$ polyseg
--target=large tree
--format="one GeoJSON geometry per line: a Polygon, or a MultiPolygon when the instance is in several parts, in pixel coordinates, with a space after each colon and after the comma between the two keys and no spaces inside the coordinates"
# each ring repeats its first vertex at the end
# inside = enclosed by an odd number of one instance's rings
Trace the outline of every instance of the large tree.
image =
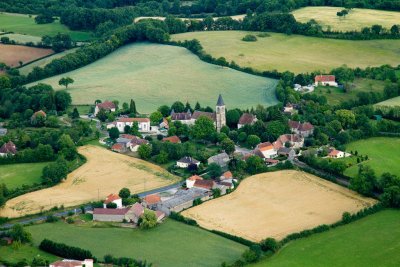
{"type": "Polygon", "coordinates": [[[66,88],[67,90],[68,86],[68,85],[74,83],[74,80],[72,78],[68,77],[62,77],[59,81],[59,85],[67,87],[66,88]]]}
{"type": "Polygon", "coordinates": [[[208,117],[204,116],[200,116],[195,122],[191,130],[192,134],[192,135],[195,139],[204,140],[209,140],[216,131],[213,120],[212,120],[208,117]]]}

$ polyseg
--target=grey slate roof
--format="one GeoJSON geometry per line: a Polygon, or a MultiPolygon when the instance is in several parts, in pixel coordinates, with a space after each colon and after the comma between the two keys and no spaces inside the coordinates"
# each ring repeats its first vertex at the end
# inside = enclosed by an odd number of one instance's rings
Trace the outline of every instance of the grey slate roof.
{"type": "Polygon", "coordinates": [[[219,94],[218,101],[217,102],[217,106],[224,106],[225,105],[221,94],[219,94]]]}

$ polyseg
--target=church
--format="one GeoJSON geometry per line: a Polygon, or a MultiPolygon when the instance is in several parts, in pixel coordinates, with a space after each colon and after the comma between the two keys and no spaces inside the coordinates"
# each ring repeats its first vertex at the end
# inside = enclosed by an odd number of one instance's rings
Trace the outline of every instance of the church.
{"type": "Polygon", "coordinates": [[[208,117],[214,121],[217,131],[220,132],[221,128],[226,125],[226,107],[221,94],[220,94],[217,101],[215,112],[194,111],[193,114],[189,109],[187,112],[177,113],[172,110],[171,115],[171,120],[172,122],[176,121],[180,121],[184,124],[191,125],[193,125],[197,119],[201,116],[205,116],[208,117]]]}

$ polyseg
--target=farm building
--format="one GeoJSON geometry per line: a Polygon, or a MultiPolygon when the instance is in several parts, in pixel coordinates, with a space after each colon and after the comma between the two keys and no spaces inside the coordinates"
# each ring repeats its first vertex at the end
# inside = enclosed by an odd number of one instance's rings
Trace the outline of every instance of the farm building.
{"type": "Polygon", "coordinates": [[[168,137],[164,137],[162,140],[162,142],[166,142],[177,143],[181,143],[181,141],[179,137],[177,136],[172,136],[168,137]]]}
{"type": "Polygon", "coordinates": [[[114,194],[110,194],[110,196],[109,194],[103,203],[103,207],[106,208],[107,204],[112,203],[116,204],[117,206],[117,208],[122,208],[122,200],[118,195],[114,194]]]}
{"type": "Polygon", "coordinates": [[[197,175],[194,175],[186,179],[186,187],[189,189],[193,187],[196,180],[203,180],[203,178],[197,175]]]}
{"type": "Polygon", "coordinates": [[[100,110],[104,110],[108,112],[115,112],[116,108],[115,104],[113,102],[109,101],[106,101],[102,103],[98,103],[95,107],[94,114],[96,117],[100,110]]]}
{"type": "Polygon", "coordinates": [[[77,260],[65,259],[63,260],[57,261],[53,263],[50,264],[49,267],[93,267],[93,259],[86,259],[82,261],[77,260]]]}
{"type": "Polygon", "coordinates": [[[337,87],[338,85],[335,79],[335,76],[333,75],[317,75],[315,78],[315,86],[321,86],[319,85],[326,86],[330,86],[337,87]]]}
{"type": "Polygon", "coordinates": [[[248,113],[243,113],[238,122],[237,128],[239,129],[246,125],[253,125],[256,121],[257,123],[257,119],[255,115],[248,113]]]}
{"type": "Polygon", "coordinates": [[[8,142],[4,144],[0,147],[0,157],[13,156],[17,153],[17,149],[15,144],[11,141],[8,142]]]}
{"type": "Polygon", "coordinates": [[[198,167],[200,165],[200,161],[197,160],[191,157],[185,156],[187,157],[184,157],[179,160],[178,160],[176,165],[180,168],[188,168],[190,164],[191,165],[193,164],[196,165],[198,167]]]}
{"type": "Polygon", "coordinates": [[[265,143],[260,143],[256,148],[254,152],[257,155],[264,159],[273,158],[274,158],[277,156],[277,152],[274,146],[269,142],[263,142],[265,143]]]}
{"type": "Polygon", "coordinates": [[[229,155],[226,153],[224,152],[213,156],[209,158],[208,159],[208,164],[210,164],[214,163],[218,165],[223,168],[227,167],[228,163],[229,163],[230,159],[229,155]]]}
{"type": "Polygon", "coordinates": [[[139,219],[142,215],[144,212],[144,207],[139,203],[135,203],[129,210],[126,214],[126,219],[130,219],[126,221],[128,221],[133,223],[136,224],[138,223],[139,219]]]}
{"type": "Polygon", "coordinates": [[[150,209],[156,209],[157,205],[157,204],[161,202],[161,198],[160,195],[156,194],[150,194],[152,195],[148,195],[143,198],[142,202],[144,206],[150,209]]]}
{"type": "Polygon", "coordinates": [[[217,184],[212,180],[202,180],[198,179],[194,182],[193,187],[194,188],[204,189],[210,191],[216,188],[217,186],[217,184]]]}
{"type": "Polygon", "coordinates": [[[191,188],[186,190],[178,190],[171,198],[164,200],[157,205],[157,209],[162,211],[167,214],[173,211],[175,212],[179,212],[185,209],[189,208],[193,206],[193,201],[196,199],[200,199],[203,201],[210,199],[211,195],[209,191],[203,189],[195,188],[191,188]]]}
{"type": "Polygon", "coordinates": [[[113,222],[121,222],[124,220],[130,221],[131,220],[127,220],[126,214],[127,215],[130,209],[130,208],[111,209],[105,208],[94,208],[93,213],[93,219],[94,221],[113,222]]]}
{"type": "Polygon", "coordinates": [[[289,128],[290,128],[292,133],[299,134],[303,136],[304,137],[308,137],[313,134],[314,128],[314,127],[311,123],[307,122],[302,123],[298,121],[294,121],[290,120],[288,122],[289,128]]]}

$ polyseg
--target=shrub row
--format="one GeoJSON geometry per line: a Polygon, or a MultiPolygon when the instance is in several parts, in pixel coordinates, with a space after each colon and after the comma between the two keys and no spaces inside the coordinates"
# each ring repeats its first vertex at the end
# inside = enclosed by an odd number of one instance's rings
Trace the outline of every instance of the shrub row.
{"type": "Polygon", "coordinates": [[[211,232],[218,235],[244,245],[249,247],[253,246],[258,245],[258,244],[252,241],[248,240],[244,238],[233,235],[223,232],[216,230],[210,230],[210,232],[211,232]]]}
{"type": "Polygon", "coordinates": [[[177,221],[182,222],[186,224],[194,226],[198,226],[197,222],[195,220],[188,218],[187,218],[180,214],[175,212],[171,212],[170,216],[169,214],[169,218],[170,218],[177,221]]]}
{"type": "Polygon", "coordinates": [[[96,263],[96,259],[93,256],[91,252],[88,250],[86,250],[76,247],[69,246],[65,244],[61,243],[57,243],[47,239],[45,239],[40,243],[39,248],[42,250],[61,257],[65,258],[76,259],[76,260],[93,259],[96,263]]]}

